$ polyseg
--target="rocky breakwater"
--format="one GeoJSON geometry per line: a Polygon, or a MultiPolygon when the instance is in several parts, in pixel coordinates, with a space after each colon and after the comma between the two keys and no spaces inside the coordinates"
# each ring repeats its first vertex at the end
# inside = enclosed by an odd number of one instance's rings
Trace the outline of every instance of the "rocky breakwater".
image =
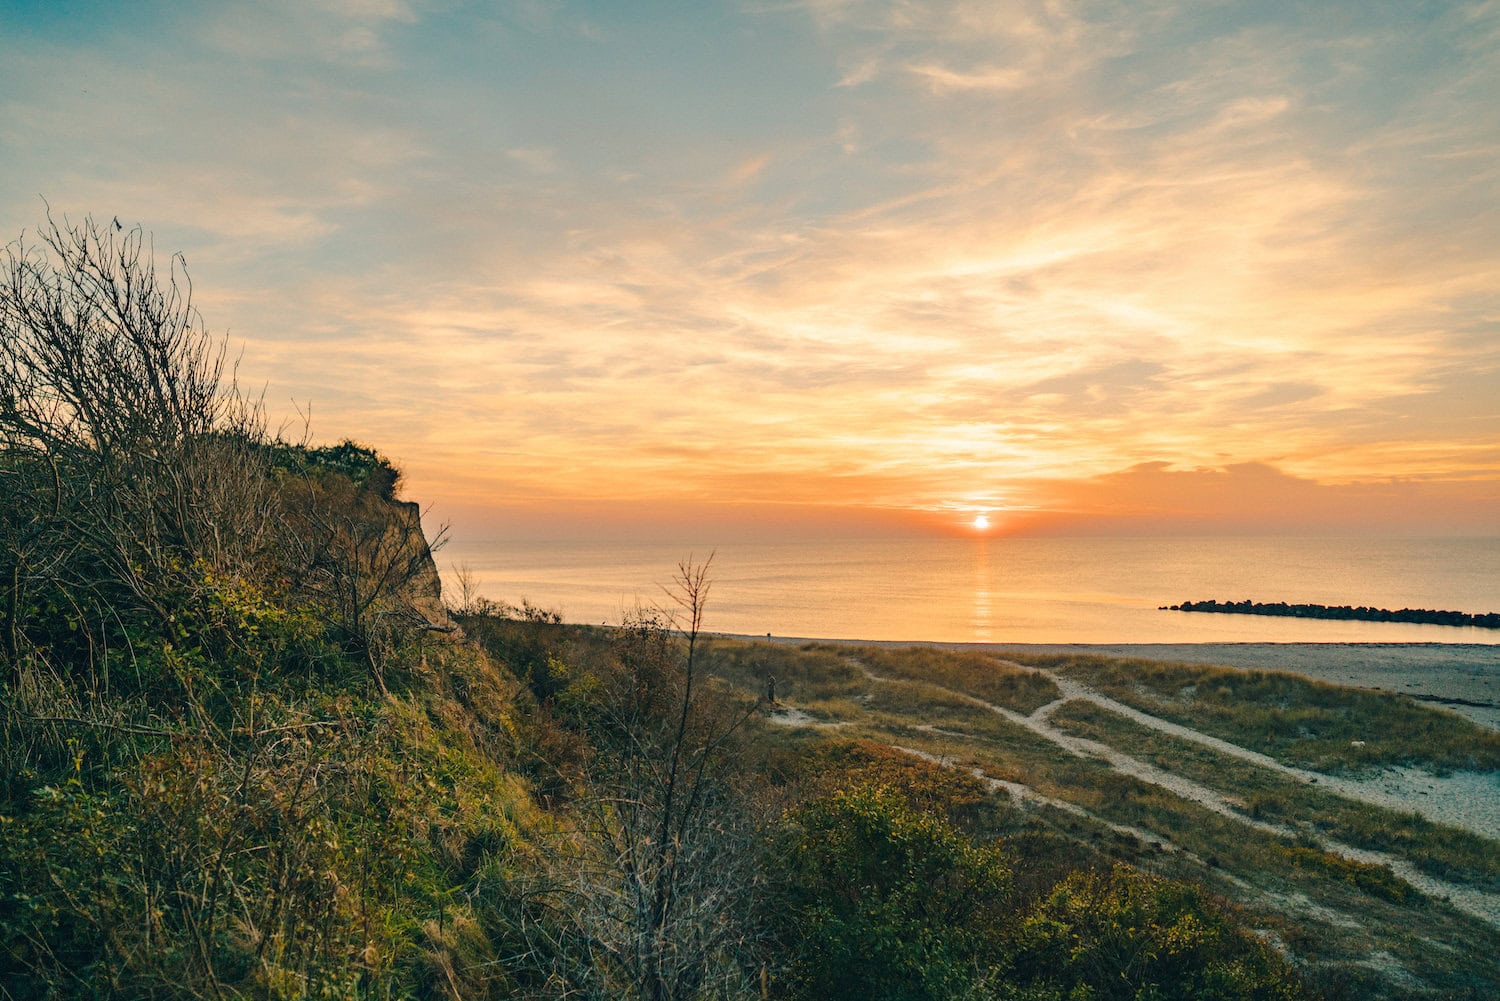
{"type": "Polygon", "coordinates": [[[1250,600],[1225,602],[1210,599],[1199,601],[1188,601],[1168,606],[1160,606],[1159,610],[1191,612],[1208,612],[1336,620],[1351,620],[1412,623],[1500,629],[1500,613],[1484,613],[1478,614],[1447,610],[1417,609],[1406,608],[1394,610],[1364,606],[1327,606],[1319,604],[1291,604],[1284,602],[1259,603],[1250,600]]]}

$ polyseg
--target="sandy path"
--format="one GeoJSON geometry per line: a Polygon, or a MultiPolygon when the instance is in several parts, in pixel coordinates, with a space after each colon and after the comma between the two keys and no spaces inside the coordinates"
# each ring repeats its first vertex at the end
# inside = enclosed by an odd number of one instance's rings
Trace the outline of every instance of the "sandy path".
{"type": "MultiPolygon", "coordinates": [[[[1153,832],[1112,822],[1069,802],[1049,797],[1026,785],[992,777],[976,766],[968,771],[995,792],[1005,791],[1016,804],[1023,806],[1036,805],[1048,806],[1098,824],[1110,830],[1148,844],[1162,852],[1180,854],[1201,862],[1199,857],[1153,832]]],[[[1227,871],[1217,870],[1217,876],[1246,894],[1259,896],[1281,912],[1293,911],[1343,928],[1364,929],[1365,925],[1351,916],[1317,903],[1301,892],[1284,893],[1255,886],[1227,871]]],[[[1362,964],[1409,986],[1421,986],[1390,953],[1379,950],[1369,955],[1362,964]]],[[[953,760],[918,749],[899,745],[890,745],[894,749],[945,768],[960,768],[953,760]]],[[[944,735],[962,737],[966,735],[920,725],[920,729],[944,735]]]]}
{"type": "Polygon", "coordinates": [[[993,653],[1072,654],[1131,658],[1288,672],[1340,685],[1403,694],[1450,709],[1494,729],[1500,729],[1500,643],[1253,643],[1129,644],[1030,644],[836,640],[783,637],[747,636],[739,638],[794,644],[813,642],[839,646],[925,647],[993,653]]]}
{"type": "Polygon", "coordinates": [[[975,645],[989,652],[1066,653],[1120,657],[1287,672],[1335,684],[1406,695],[1457,712],[1493,729],[1500,729],[1500,644],[1256,643],[1221,643],[1211,644],[1035,645],[975,645]]]}
{"type": "MultiPolygon", "coordinates": [[[[1289,766],[1269,756],[1149,714],[1114,699],[1062,674],[1040,671],[1055,683],[1065,698],[1091,702],[1149,728],[1175,736],[1306,783],[1315,783],[1345,798],[1398,811],[1414,811],[1432,821],[1457,827],[1491,838],[1500,839],[1500,773],[1455,772],[1441,778],[1416,768],[1389,769],[1373,778],[1361,779],[1319,773],[1289,766]]],[[[1038,711],[1049,716],[1057,702],[1038,711]]],[[[1010,664],[1021,670],[1030,670],[1020,665],[1010,664]]]]}
{"type": "MultiPolygon", "coordinates": [[[[942,686],[933,685],[952,695],[990,711],[1047,739],[1077,757],[1102,759],[1119,772],[1167,790],[1214,813],[1275,837],[1294,837],[1304,834],[1288,827],[1251,818],[1239,812],[1223,794],[1184,777],[1166,771],[1102,743],[1064,733],[1051,725],[1048,717],[1066,698],[1085,698],[1111,709],[1130,709],[1075,681],[1043,670],[1057,684],[1064,696],[1027,715],[942,686]]],[[[1445,898],[1457,909],[1500,929],[1500,897],[1469,887],[1438,880],[1423,873],[1403,859],[1324,838],[1317,839],[1324,850],[1357,862],[1387,866],[1400,878],[1430,897],[1445,898]]],[[[1259,759],[1273,763],[1279,771],[1285,768],[1267,757],[1131,709],[1135,721],[1165,729],[1172,733],[1207,744],[1217,750],[1260,763],[1259,759]]],[[[876,674],[856,658],[848,658],[872,683],[896,681],[876,674]]],[[[1161,840],[1156,834],[1146,834],[1147,840],[1161,840]]],[[[1328,781],[1326,776],[1313,776],[1320,782],[1328,781]]]]}
{"type": "MultiPolygon", "coordinates": [[[[1190,854],[1157,833],[1107,820],[1073,803],[1047,796],[1024,784],[992,777],[979,768],[974,766],[968,772],[995,792],[1004,791],[1017,805],[1039,805],[1051,807],[1075,816],[1089,820],[1116,832],[1161,849],[1166,852],[1190,854]]],[[[951,760],[919,749],[898,745],[889,745],[894,749],[922,760],[948,768],[959,767],[951,760]]],[[[933,732],[955,736],[964,736],[934,728],[933,732]]]]}
{"type": "Polygon", "coordinates": [[[849,725],[849,721],[826,721],[815,717],[801,709],[778,703],[766,716],[767,721],[775,725],[797,728],[835,729],[849,725]]]}

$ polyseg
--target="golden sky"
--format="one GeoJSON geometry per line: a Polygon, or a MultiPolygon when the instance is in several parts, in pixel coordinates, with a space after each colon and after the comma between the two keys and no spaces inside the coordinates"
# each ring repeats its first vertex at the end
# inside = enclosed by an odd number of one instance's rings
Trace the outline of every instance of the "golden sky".
{"type": "Polygon", "coordinates": [[[987,511],[997,531],[1086,533],[1281,531],[1497,534],[1500,518],[1500,3],[864,2],[631,3],[282,0],[251,5],[0,3],[1,232],[12,239],[53,213],[142,222],[161,251],[185,251],[207,324],[243,346],[242,377],[280,418],[310,409],[317,439],[355,438],[385,451],[407,469],[407,492],[466,535],[952,531],[987,511]]]}

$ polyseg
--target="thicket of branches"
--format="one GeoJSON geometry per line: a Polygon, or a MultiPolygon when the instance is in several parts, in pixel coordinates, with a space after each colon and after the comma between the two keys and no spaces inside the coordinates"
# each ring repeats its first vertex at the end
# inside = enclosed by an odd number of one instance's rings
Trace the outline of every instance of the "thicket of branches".
{"type": "Polygon", "coordinates": [[[5,498],[3,635],[11,664],[47,648],[54,667],[84,671],[90,687],[107,693],[116,681],[111,673],[130,656],[130,620],[139,614],[158,627],[169,626],[181,594],[193,590],[204,568],[221,570],[257,559],[275,528],[263,453],[253,447],[265,438],[261,410],[225,375],[226,342],[207,333],[191,301],[191,287],[180,257],[160,277],[143,231],[101,227],[88,220],[78,225],[47,224],[35,245],[19,241],[6,248],[0,264],[0,490],[5,498]],[[59,617],[73,626],[70,642],[61,643],[54,626],[59,617]]]}
{"type": "Polygon", "coordinates": [[[0,823],[0,995],[18,997],[114,994],[220,996],[236,983],[291,996],[366,979],[387,960],[374,927],[388,920],[410,859],[372,819],[414,822],[435,806],[425,788],[403,788],[394,750],[426,726],[392,702],[360,702],[359,693],[386,694],[387,667],[437,622],[435,571],[415,507],[394,501],[395,471],[373,452],[350,444],[320,450],[273,439],[258,400],[241,392],[223,338],[208,331],[194,306],[186,266],[179,256],[160,270],[145,231],[86,221],[49,223],[0,251],[0,823]]]}
{"type": "Polygon", "coordinates": [[[48,222],[34,244],[17,240],[0,259],[0,495],[6,500],[0,534],[0,586],[5,587],[0,632],[13,672],[31,662],[103,696],[117,690],[180,698],[194,686],[171,657],[158,657],[149,639],[179,632],[183,619],[222,603],[224,589],[245,586],[288,593],[332,629],[338,642],[364,659],[377,683],[383,685],[382,655],[402,632],[434,624],[410,601],[413,582],[432,565],[415,511],[392,515],[393,470],[367,449],[310,450],[270,440],[260,402],[242,392],[227,364],[227,339],[208,332],[192,302],[191,283],[180,255],[160,274],[144,231],[85,221],[79,224],[48,222]],[[321,471],[308,458],[329,460],[321,471]]]}
{"type": "Polygon", "coordinates": [[[680,1001],[748,996],[764,942],[753,916],[766,882],[756,850],[766,817],[755,809],[747,776],[735,777],[736,738],[755,705],[712,685],[701,664],[700,635],[710,589],[709,562],[679,565],[668,608],[639,611],[613,635],[609,658],[559,689],[556,677],[539,678],[544,696],[558,699],[568,722],[587,737],[587,752],[573,760],[568,779],[570,803],[535,867],[515,883],[530,966],[541,973],[542,996],[680,1001]]]}

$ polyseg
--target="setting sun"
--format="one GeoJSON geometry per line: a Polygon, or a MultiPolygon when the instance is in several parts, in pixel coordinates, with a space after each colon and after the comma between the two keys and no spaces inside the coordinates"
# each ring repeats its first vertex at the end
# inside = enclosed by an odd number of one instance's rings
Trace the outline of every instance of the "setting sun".
{"type": "Polygon", "coordinates": [[[972,526],[975,530],[984,531],[988,529],[991,523],[989,517],[984,514],[979,514],[973,519],[972,526]]]}

